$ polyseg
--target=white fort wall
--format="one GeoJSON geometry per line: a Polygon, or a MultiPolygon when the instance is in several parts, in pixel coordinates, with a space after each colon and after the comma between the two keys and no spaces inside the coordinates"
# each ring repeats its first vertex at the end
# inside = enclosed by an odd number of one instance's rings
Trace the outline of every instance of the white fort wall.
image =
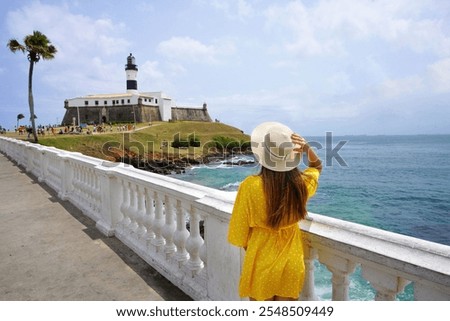
{"type": "MultiPolygon", "coordinates": [[[[22,141],[0,137],[0,151],[16,162],[39,180],[52,188],[62,200],[70,201],[96,222],[97,228],[106,235],[118,238],[167,278],[195,300],[239,300],[237,289],[243,255],[241,251],[227,243],[226,236],[235,193],[217,190],[136,169],[128,165],[107,162],[77,153],[68,152],[22,141]]],[[[305,262],[307,276],[301,299],[308,300],[317,300],[314,285],[314,261],[319,260],[331,273],[332,300],[349,300],[349,277],[357,266],[361,267],[363,277],[368,280],[376,291],[376,300],[394,300],[396,295],[409,283],[413,283],[415,300],[450,300],[450,247],[312,213],[300,224],[305,240],[305,262]]]]}

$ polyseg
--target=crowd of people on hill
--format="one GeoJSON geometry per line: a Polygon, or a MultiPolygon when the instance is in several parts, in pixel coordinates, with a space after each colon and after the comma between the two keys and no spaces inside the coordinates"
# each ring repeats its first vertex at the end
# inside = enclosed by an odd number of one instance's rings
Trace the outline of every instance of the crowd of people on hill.
{"type": "MultiPolygon", "coordinates": [[[[67,134],[81,134],[85,133],[89,135],[91,134],[98,133],[113,132],[114,130],[112,124],[103,124],[99,125],[95,124],[92,126],[65,126],[63,127],[55,125],[39,125],[36,130],[38,135],[42,136],[51,134],[53,135],[60,134],[58,135],[67,134]]],[[[15,126],[15,132],[21,135],[29,134],[28,135],[29,138],[32,134],[32,127],[23,125],[18,127],[15,126]]],[[[134,125],[118,125],[115,130],[119,132],[133,130],[135,129],[134,125]]],[[[2,128],[0,125],[0,133],[3,133],[2,128]]]]}

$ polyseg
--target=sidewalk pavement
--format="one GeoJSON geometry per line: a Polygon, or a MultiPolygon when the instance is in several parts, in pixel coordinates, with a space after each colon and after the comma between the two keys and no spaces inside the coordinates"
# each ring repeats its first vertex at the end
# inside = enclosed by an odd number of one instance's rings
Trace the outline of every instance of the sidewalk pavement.
{"type": "Polygon", "coordinates": [[[107,238],[95,228],[95,223],[69,202],[59,200],[53,190],[19,167],[0,152],[0,301],[26,301],[30,300],[43,301],[161,301],[182,301],[191,299],[156,271],[115,237],[107,238]]]}

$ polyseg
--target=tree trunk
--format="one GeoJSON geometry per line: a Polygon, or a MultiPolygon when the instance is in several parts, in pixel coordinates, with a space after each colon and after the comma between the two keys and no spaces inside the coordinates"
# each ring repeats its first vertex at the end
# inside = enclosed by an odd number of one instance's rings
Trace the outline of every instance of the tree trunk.
{"type": "Polygon", "coordinates": [[[35,120],[34,107],[34,103],[32,89],[32,79],[33,73],[34,63],[31,59],[30,61],[29,74],[28,84],[29,96],[29,103],[30,115],[32,127],[32,131],[34,139],[34,142],[36,143],[38,142],[38,138],[36,130],[35,120]]]}

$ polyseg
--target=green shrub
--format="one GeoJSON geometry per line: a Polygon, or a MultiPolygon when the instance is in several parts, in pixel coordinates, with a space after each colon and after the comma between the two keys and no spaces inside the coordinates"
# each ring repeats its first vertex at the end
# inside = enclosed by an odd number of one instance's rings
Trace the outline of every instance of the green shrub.
{"type": "Polygon", "coordinates": [[[185,140],[181,140],[180,136],[178,135],[177,134],[174,138],[174,140],[171,144],[171,147],[176,148],[185,148],[189,147],[189,141],[185,140]]]}
{"type": "Polygon", "coordinates": [[[188,137],[189,146],[196,147],[200,147],[201,141],[200,143],[200,139],[195,135],[195,133],[191,134],[188,137]]]}
{"type": "Polygon", "coordinates": [[[246,151],[247,148],[250,148],[250,142],[239,141],[236,139],[229,137],[219,136],[215,136],[214,138],[213,136],[214,147],[215,147],[219,150],[231,152],[231,151],[238,152],[236,151],[242,152],[246,151]]]}

